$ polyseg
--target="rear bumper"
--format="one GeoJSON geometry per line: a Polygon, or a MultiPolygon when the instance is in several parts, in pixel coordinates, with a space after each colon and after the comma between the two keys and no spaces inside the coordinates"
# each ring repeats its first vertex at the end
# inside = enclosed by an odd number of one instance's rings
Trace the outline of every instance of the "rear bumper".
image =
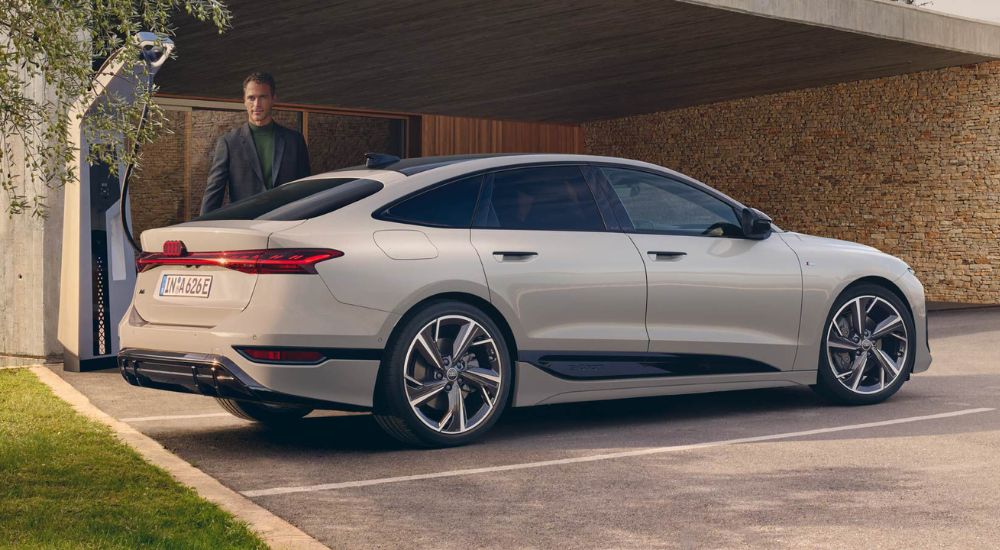
{"type": "MultiPolygon", "coordinates": [[[[197,321],[202,308],[193,305],[186,314],[173,320],[180,324],[168,324],[166,317],[150,322],[143,318],[134,304],[119,324],[120,344],[125,353],[139,353],[172,359],[168,362],[160,358],[156,364],[181,362],[173,376],[153,373],[146,377],[150,384],[163,384],[168,390],[204,393],[208,384],[197,385],[188,374],[192,366],[219,365],[235,379],[259,394],[263,391],[337,405],[328,408],[371,407],[384,344],[399,317],[391,313],[336,302],[320,278],[295,275],[270,275],[259,278],[249,305],[243,311],[231,311],[218,325],[207,327],[182,324],[197,321]],[[254,346],[330,350],[329,359],[318,364],[276,364],[253,361],[237,352],[235,348],[254,346]],[[359,350],[369,353],[351,353],[359,350]]],[[[202,369],[205,383],[212,369],[202,369]]],[[[223,389],[232,390],[232,384],[222,384],[223,389]]],[[[147,293],[156,292],[154,288],[146,288],[147,293]]]]}
{"type": "Polygon", "coordinates": [[[232,361],[224,356],[196,353],[180,353],[127,349],[121,351],[118,357],[118,365],[123,378],[131,385],[163,390],[204,395],[214,397],[256,402],[304,405],[316,409],[327,409],[357,411],[370,410],[368,406],[305,397],[275,391],[262,385],[241,369],[232,361]]]}

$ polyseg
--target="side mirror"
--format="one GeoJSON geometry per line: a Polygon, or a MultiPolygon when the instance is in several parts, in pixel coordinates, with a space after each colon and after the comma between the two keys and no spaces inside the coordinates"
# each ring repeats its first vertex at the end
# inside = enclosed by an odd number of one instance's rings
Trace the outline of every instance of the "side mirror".
{"type": "Polygon", "coordinates": [[[753,208],[745,208],[742,213],[742,228],[745,237],[750,239],[763,240],[769,237],[772,231],[772,219],[761,211],[753,208]]]}

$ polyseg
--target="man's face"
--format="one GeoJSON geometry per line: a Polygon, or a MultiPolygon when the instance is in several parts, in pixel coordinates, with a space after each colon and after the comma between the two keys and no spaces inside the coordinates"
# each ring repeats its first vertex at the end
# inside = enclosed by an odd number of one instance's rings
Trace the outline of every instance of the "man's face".
{"type": "Polygon", "coordinates": [[[253,81],[249,81],[244,90],[244,101],[250,123],[261,126],[268,124],[272,121],[272,108],[275,97],[269,85],[253,81]]]}

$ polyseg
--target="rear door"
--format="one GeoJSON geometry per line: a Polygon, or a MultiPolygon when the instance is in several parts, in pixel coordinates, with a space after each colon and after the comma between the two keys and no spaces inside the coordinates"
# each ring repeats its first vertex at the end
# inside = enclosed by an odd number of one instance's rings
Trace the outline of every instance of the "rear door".
{"type": "Polygon", "coordinates": [[[645,352],[649,343],[644,323],[646,295],[645,275],[642,261],[630,239],[618,230],[609,230],[591,188],[578,165],[552,165],[514,168],[495,172],[486,178],[471,238],[483,264],[493,303],[520,327],[518,344],[523,357],[549,352],[574,355],[583,352],[645,352]]]}
{"type": "Polygon", "coordinates": [[[646,267],[649,288],[646,324],[650,338],[650,352],[676,354],[680,365],[691,366],[691,374],[734,373],[792,369],[797,348],[802,290],[800,267],[795,253],[779,238],[772,236],[762,241],[743,238],[735,206],[702,188],[667,175],[619,167],[601,167],[601,171],[619,203],[615,207],[628,234],[640,252],[646,267]]]}

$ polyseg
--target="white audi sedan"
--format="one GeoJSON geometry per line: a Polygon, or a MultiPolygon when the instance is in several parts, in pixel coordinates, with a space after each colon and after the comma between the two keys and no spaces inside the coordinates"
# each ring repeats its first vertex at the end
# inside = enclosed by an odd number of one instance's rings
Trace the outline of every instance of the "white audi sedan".
{"type": "Polygon", "coordinates": [[[810,386],[837,403],[872,404],[892,396],[911,375],[930,366],[923,287],[905,262],[867,246],[780,230],[766,215],[682,174],[652,164],[618,158],[572,155],[487,155],[404,159],[369,153],[367,164],[289,183],[183,224],[143,232],[134,302],[120,325],[120,369],[126,381],[137,386],[210,395],[233,415],[266,423],[291,422],[315,409],[370,410],[388,434],[414,446],[464,445],[488,432],[506,408],[556,403],[787,386],[810,386]]]}

